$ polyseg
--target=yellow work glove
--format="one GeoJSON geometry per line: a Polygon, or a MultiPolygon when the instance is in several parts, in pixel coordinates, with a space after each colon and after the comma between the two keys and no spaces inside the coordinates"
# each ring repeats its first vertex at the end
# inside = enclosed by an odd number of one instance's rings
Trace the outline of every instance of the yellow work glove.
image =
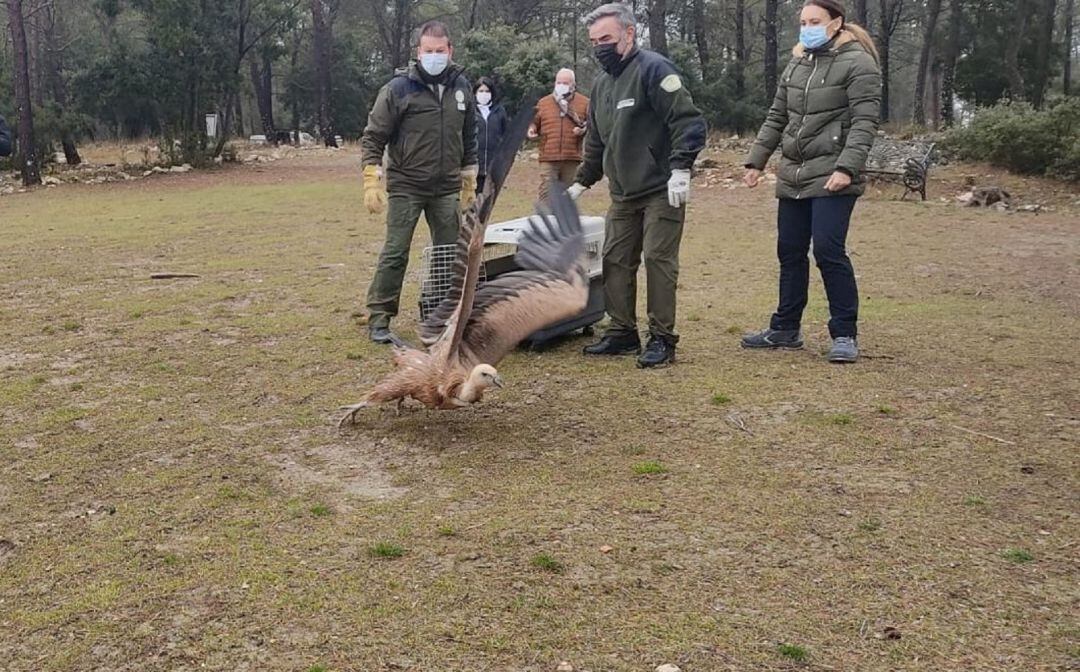
{"type": "Polygon", "coordinates": [[[463,211],[472,206],[476,199],[476,195],[478,168],[477,166],[469,166],[461,170],[461,181],[460,206],[463,211]]]}
{"type": "Polygon", "coordinates": [[[385,211],[387,203],[387,193],[382,180],[382,171],[377,165],[369,165],[364,167],[363,172],[364,203],[368,211],[373,214],[380,214],[385,211]]]}

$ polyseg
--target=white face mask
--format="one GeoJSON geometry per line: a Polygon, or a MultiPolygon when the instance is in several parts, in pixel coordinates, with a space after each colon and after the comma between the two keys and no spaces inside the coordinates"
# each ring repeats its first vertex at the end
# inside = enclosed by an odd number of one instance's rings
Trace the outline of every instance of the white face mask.
{"type": "Polygon", "coordinates": [[[489,92],[480,91],[476,93],[476,100],[479,105],[484,106],[490,105],[492,94],[489,92]]]}
{"type": "Polygon", "coordinates": [[[449,62],[449,54],[445,53],[426,53],[420,55],[420,59],[421,65],[426,72],[431,75],[436,77],[441,74],[446,68],[449,62]]]}
{"type": "Polygon", "coordinates": [[[554,92],[556,96],[560,97],[564,97],[569,94],[571,89],[570,85],[561,83],[557,83],[554,87],[554,92]]]}

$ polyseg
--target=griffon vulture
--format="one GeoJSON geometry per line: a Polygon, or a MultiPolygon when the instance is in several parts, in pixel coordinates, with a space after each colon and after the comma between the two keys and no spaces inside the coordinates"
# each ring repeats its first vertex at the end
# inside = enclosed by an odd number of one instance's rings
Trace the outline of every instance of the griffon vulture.
{"type": "Polygon", "coordinates": [[[495,365],[524,339],[537,330],[581,312],[588,301],[588,282],[584,257],[584,237],[577,209],[561,185],[552,185],[549,207],[530,219],[532,225],[519,238],[515,259],[518,270],[499,275],[478,287],[486,223],[528,123],[521,123],[521,112],[512,125],[502,163],[498,158],[483,192],[461,219],[451,286],[445,298],[420,326],[420,337],[427,351],[396,341],[393,354],[395,370],[376,385],[361,403],[341,407],[345,412],[338,425],[353,422],[358,411],[370,406],[392,402],[400,403],[411,397],[434,409],[453,409],[477,403],[489,388],[503,386],[495,365]]]}

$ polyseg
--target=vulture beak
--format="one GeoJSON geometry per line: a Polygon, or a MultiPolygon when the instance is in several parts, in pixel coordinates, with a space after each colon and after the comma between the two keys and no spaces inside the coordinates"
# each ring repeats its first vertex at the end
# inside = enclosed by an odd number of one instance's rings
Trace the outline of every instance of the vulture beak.
{"type": "Polygon", "coordinates": [[[500,389],[504,387],[504,385],[503,381],[500,376],[495,376],[492,381],[495,387],[500,388],[500,389]]]}

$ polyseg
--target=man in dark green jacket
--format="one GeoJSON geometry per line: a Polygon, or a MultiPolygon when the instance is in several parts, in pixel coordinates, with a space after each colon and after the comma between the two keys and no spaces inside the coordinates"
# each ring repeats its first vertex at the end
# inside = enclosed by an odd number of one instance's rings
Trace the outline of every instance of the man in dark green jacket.
{"type": "Polygon", "coordinates": [[[705,144],[706,125],[675,66],[662,55],[636,47],[636,21],[630,9],[619,2],[601,6],[585,18],[596,57],[604,71],[594,82],[582,164],[568,193],[575,198],[606,175],[612,201],[607,216],[603,262],[604,296],[611,323],[601,340],[583,350],[588,355],[640,354],[641,348],[636,316],[637,272],[644,252],[650,339],[637,364],[643,368],[667,365],[673,361],[678,337],[675,332],[676,292],[679,267],[678,258],[693,163],[705,144]]]}
{"type": "Polygon", "coordinates": [[[420,27],[417,62],[397,74],[379,92],[361,139],[365,205],[370,212],[379,213],[388,208],[386,238],[367,297],[369,335],[375,343],[391,343],[390,321],[397,313],[412,237],[421,212],[426,216],[433,245],[448,245],[456,242],[460,207],[467,207],[475,198],[477,167],[475,105],[470,84],[463,75],[463,68],[451,62],[452,47],[447,26],[434,20],[420,27]]]}

